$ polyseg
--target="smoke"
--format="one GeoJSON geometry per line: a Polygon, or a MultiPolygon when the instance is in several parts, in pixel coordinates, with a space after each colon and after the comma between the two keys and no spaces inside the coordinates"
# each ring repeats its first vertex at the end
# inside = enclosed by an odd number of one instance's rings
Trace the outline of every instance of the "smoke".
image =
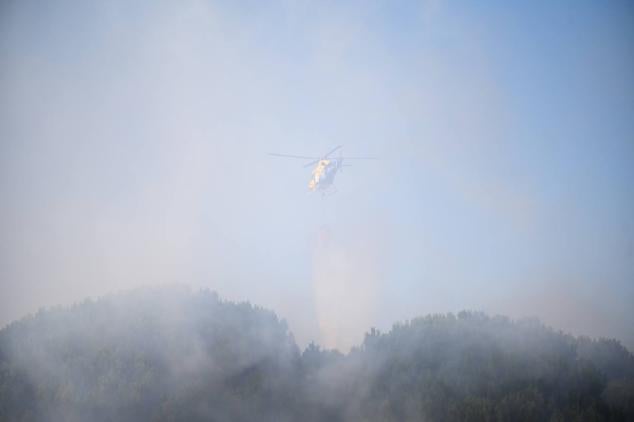
{"type": "MultiPolygon", "coordinates": [[[[475,312],[431,315],[396,324],[384,335],[373,329],[348,354],[323,349],[312,343],[301,353],[287,324],[273,312],[247,303],[224,301],[208,290],[193,291],[183,286],[139,289],[37,313],[0,329],[0,420],[180,420],[261,421],[462,420],[467,415],[491,416],[502,412],[530,414],[532,419],[546,419],[561,412],[608,415],[631,415],[632,379],[634,375],[634,357],[616,341],[576,338],[549,328],[535,320],[516,321],[475,312]],[[474,400],[483,405],[473,409],[474,400]]],[[[342,328],[333,326],[325,334],[335,333],[335,341],[342,328]]]]}
{"type": "Polygon", "coordinates": [[[44,6],[36,2],[4,2],[0,7],[0,226],[0,325],[42,307],[138,286],[179,282],[209,287],[234,300],[252,300],[286,315],[301,346],[315,340],[346,350],[370,326],[384,327],[417,314],[479,308],[497,312],[547,316],[548,323],[581,333],[613,335],[632,345],[632,246],[634,237],[632,187],[632,70],[630,10],[624,6],[510,8],[504,5],[477,7],[432,1],[399,4],[355,2],[323,5],[313,1],[260,4],[192,1],[180,2],[103,3],[57,0],[44,6]],[[336,178],[339,193],[326,200],[305,193],[310,171],[297,162],[268,158],[267,152],[316,155],[343,144],[346,155],[378,155],[379,162],[356,163],[336,178]]]}

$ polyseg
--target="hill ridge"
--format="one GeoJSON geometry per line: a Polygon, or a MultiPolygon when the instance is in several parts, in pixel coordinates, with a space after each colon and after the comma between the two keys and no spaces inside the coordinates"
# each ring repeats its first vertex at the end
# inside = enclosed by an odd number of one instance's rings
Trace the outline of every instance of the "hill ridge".
{"type": "Polygon", "coordinates": [[[15,321],[0,330],[0,420],[272,420],[342,420],[632,420],[634,416],[634,356],[616,340],[576,337],[553,329],[534,319],[514,320],[477,311],[429,315],[395,323],[387,333],[371,328],[361,344],[344,354],[336,350],[325,350],[313,342],[301,351],[285,321],[274,312],[247,302],[236,303],[221,299],[216,292],[183,288],[151,288],[119,293],[65,307],[54,307],[15,321]]]}

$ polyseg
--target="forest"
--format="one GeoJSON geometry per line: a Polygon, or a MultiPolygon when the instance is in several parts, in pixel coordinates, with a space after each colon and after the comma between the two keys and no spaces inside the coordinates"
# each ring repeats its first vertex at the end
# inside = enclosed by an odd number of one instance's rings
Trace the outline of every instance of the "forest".
{"type": "Polygon", "coordinates": [[[285,321],[271,311],[249,304],[224,301],[214,292],[183,287],[142,288],[64,307],[50,308],[16,321],[0,330],[0,421],[433,421],[634,421],[634,355],[616,340],[576,337],[551,328],[535,320],[517,320],[470,311],[425,316],[396,324],[386,333],[371,328],[362,343],[345,354],[312,343],[301,351],[285,321]]]}

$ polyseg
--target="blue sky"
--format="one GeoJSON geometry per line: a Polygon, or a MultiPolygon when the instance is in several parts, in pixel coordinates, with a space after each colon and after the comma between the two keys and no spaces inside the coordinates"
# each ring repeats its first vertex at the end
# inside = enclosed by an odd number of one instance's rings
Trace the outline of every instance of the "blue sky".
{"type": "Polygon", "coordinates": [[[4,205],[0,211],[0,228],[7,237],[0,251],[0,323],[6,323],[38,308],[138,286],[179,282],[216,289],[222,296],[269,306],[286,318],[301,344],[311,340],[343,349],[359,341],[370,326],[388,328],[392,322],[428,313],[477,309],[519,317],[534,316],[572,333],[616,337],[634,348],[634,222],[634,8],[627,2],[447,2],[443,1],[403,2],[140,2],[135,4],[63,1],[15,3],[0,5],[0,191],[4,205]],[[348,155],[371,154],[382,157],[379,162],[359,162],[337,177],[338,194],[325,200],[305,192],[309,173],[299,162],[268,157],[266,152],[317,155],[341,144],[348,155]]]}

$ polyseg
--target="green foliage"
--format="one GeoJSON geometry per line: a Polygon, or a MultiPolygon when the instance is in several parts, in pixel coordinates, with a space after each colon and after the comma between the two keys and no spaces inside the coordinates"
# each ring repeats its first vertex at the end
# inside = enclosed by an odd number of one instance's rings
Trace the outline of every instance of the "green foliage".
{"type": "Polygon", "coordinates": [[[285,323],[273,313],[244,303],[238,304],[221,301],[215,293],[174,288],[137,291],[82,303],[67,309],[51,309],[11,324],[0,331],[0,421],[123,421],[127,420],[186,421],[208,420],[219,421],[396,421],[419,420],[460,421],[569,421],[634,420],[634,356],[616,341],[575,338],[550,329],[536,321],[517,321],[470,312],[430,316],[395,325],[387,334],[371,329],[360,346],[346,355],[310,344],[301,354],[285,323]]]}

